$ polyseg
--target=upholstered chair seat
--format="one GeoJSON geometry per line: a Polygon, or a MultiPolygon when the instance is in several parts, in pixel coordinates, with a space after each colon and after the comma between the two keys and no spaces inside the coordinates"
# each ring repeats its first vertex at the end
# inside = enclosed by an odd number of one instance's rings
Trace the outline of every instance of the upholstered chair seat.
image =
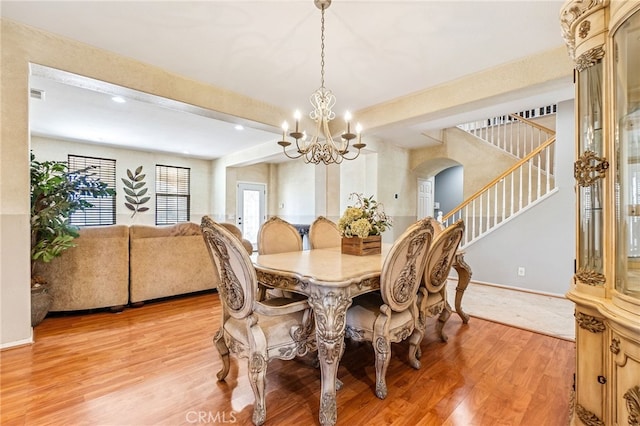
{"type": "MultiPolygon", "coordinates": [[[[361,340],[372,341],[374,333],[375,323],[381,312],[381,308],[384,304],[382,297],[378,292],[372,292],[358,297],[353,307],[348,310],[347,315],[347,322],[351,330],[357,330],[364,333],[361,340]]],[[[403,311],[394,313],[390,318],[389,324],[389,329],[394,330],[412,330],[414,319],[410,310],[403,311]]],[[[402,340],[410,336],[406,335],[402,340]]]]}
{"type": "Polygon", "coordinates": [[[391,356],[391,343],[410,339],[409,362],[414,369],[420,369],[420,364],[417,355],[422,337],[422,329],[415,327],[418,317],[418,311],[416,301],[418,287],[423,274],[427,250],[430,246],[434,230],[432,221],[422,220],[410,226],[394,243],[386,257],[380,274],[380,292],[362,295],[353,299],[352,306],[347,310],[345,336],[356,341],[371,341],[375,354],[376,386],[375,393],[381,400],[387,397],[386,372],[391,356]]]}

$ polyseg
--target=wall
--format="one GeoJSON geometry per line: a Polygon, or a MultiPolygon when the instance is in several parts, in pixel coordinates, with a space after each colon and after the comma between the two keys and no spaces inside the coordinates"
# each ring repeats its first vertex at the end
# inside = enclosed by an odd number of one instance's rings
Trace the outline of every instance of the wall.
{"type": "Polygon", "coordinates": [[[441,210],[444,216],[464,201],[462,191],[464,179],[464,168],[461,166],[455,166],[444,170],[435,176],[434,195],[435,193],[434,201],[439,203],[439,210],[441,210]]]}
{"type": "Polygon", "coordinates": [[[99,157],[116,160],[116,224],[136,224],[155,225],[155,164],[190,168],[191,190],[191,221],[199,224],[203,216],[209,214],[210,198],[212,182],[210,161],[194,159],[185,157],[114,148],[95,144],[90,144],[39,137],[31,137],[31,148],[37,160],[67,161],[67,154],[99,157]],[[131,216],[133,212],[124,206],[125,199],[121,178],[127,178],[126,170],[134,170],[139,166],[143,166],[143,171],[151,199],[144,207],[149,207],[149,211],[135,214],[133,218],[131,216]]]}
{"type": "MultiPolygon", "coordinates": [[[[278,185],[274,190],[276,197],[276,209],[275,214],[288,222],[296,224],[310,224],[315,218],[315,167],[323,167],[310,164],[306,164],[302,161],[293,161],[278,163],[277,167],[277,179],[278,185]]],[[[269,212],[272,216],[274,212],[269,212]]]]}
{"type": "Polygon", "coordinates": [[[534,208],[529,210],[466,249],[465,259],[473,271],[472,280],[491,283],[558,295],[563,295],[568,289],[573,273],[575,253],[575,198],[573,172],[574,151],[574,111],[573,100],[558,103],[556,145],[556,177],[559,191],[534,208]],[[525,267],[525,277],[516,275],[518,267],[525,267]]]}

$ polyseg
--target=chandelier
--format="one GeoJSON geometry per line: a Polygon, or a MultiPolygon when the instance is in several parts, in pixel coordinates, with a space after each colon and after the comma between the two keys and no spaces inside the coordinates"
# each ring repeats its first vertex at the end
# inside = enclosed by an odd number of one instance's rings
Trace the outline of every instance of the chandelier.
{"type": "Polygon", "coordinates": [[[349,112],[345,113],[346,131],[335,141],[329,130],[329,122],[335,118],[335,113],[331,110],[335,104],[336,99],[332,92],[324,87],[324,46],[325,10],[331,5],[331,0],[314,0],[314,4],[321,10],[321,86],[310,97],[310,101],[313,108],[309,115],[316,125],[315,134],[308,141],[306,133],[299,128],[300,112],[296,111],[295,116],[295,130],[289,133],[288,135],[295,140],[296,153],[292,155],[287,152],[286,148],[292,144],[286,138],[289,127],[286,121],[282,125],[283,134],[282,140],[277,143],[283,148],[284,153],[288,158],[295,159],[302,157],[305,163],[339,164],[344,160],[354,160],[359,156],[360,150],[366,146],[361,140],[361,125],[357,124],[355,134],[351,132],[351,116],[349,112]],[[356,149],[355,153],[349,151],[350,146],[356,149]],[[351,141],[357,138],[356,142],[351,145],[351,141]]]}

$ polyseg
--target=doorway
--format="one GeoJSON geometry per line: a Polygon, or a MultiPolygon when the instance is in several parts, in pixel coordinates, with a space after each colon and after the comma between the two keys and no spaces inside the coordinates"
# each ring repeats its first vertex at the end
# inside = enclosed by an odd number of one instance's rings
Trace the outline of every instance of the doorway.
{"type": "Polygon", "coordinates": [[[417,203],[417,220],[427,217],[434,217],[434,177],[427,178],[429,179],[418,178],[417,187],[418,187],[417,196],[418,196],[417,203]]]}
{"type": "Polygon", "coordinates": [[[255,249],[257,247],[258,233],[260,227],[266,219],[266,185],[255,183],[238,183],[237,190],[237,211],[236,224],[241,230],[245,239],[249,240],[255,249]]]}

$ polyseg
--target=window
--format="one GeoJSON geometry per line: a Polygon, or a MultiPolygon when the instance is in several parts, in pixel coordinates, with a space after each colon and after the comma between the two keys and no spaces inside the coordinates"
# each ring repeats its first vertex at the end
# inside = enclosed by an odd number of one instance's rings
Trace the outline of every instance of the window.
{"type": "MultiPolygon", "coordinates": [[[[94,206],[83,211],[77,211],[71,214],[69,221],[72,225],[85,226],[112,225],[116,223],[116,196],[111,196],[95,198],[90,196],[79,196],[94,206]]],[[[75,171],[89,167],[93,168],[87,172],[108,185],[107,187],[115,190],[116,176],[116,161],[111,159],[106,159],[73,155],[68,154],[68,171],[75,171]]]]}
{"type": "Polygon", "coordinates": [[[156,165],[156,225],[173,224],[180,222],[185,222],[190,220],[190,168],[156,165]]]}

